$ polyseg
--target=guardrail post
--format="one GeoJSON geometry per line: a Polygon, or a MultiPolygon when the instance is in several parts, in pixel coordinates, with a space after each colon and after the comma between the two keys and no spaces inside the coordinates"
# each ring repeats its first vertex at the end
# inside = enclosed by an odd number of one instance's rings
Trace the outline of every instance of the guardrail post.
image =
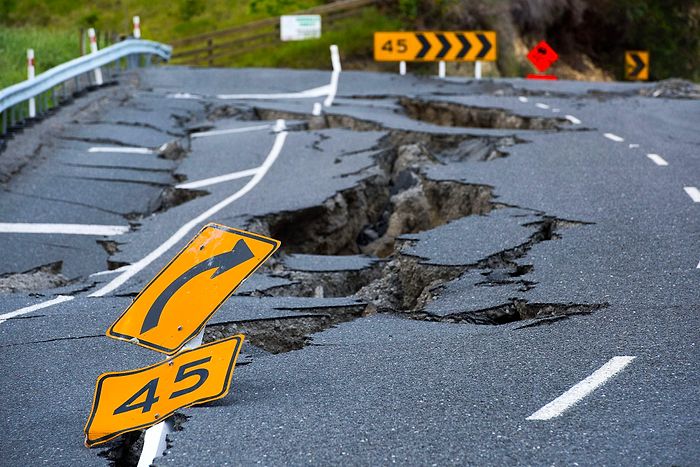
{"type": "MultiPolygon", "coordinates": [[[[27,49],[27,72],[28,80],[31,80],[35,78],[34,49],[27,49]]],[[[36,105],[35,100],[33,97],[28,100],[29,112],[29,117],[33,119],[36,115],[36,105]]]]}
{"type": "Polygon", "coordinates": [[[133,16],[133,37],[137,39],[140,39],[141,35],[140,24],[140,17],[138,16],[133,16]]]}
{"type": "Polygon", "coordinates": [[[3,135],[7,133],[7,110],[3,110],[2,115],[2,133],[3,135]]]}
{"type": "Polygon", "coordinates": [[[213,54],[213,39],[209,38],[207,41],[207,45],[208,49],[207,51],[208,61],[208,66],[213,66],[213,61],[211,57],[213,54]]]}
{"type": "MultiPolygon", "coordinates": [[[[90,43],[91,53],[97,53],[98,51],[97,39],[95,33],[95,28],[88,28],[88,34],[90,39],[90,43]]],[[[99,86],[103,84],[103,79],[101,69],[100,67],[96,67],[94,71],[95,80],[97,85],[99,86]]]]}

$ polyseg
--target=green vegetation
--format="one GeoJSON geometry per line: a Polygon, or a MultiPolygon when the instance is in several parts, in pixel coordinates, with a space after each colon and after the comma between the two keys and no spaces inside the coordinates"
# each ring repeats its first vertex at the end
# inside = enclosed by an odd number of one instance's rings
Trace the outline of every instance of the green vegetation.
{"type": "Polygon", "coordinates": [[[78,56],[79,54],[78,33],[66,30],[55,30],[32,27],[6,28],[0,27],[0,75],[0,89],[27,79],[27,66],[26,51],[29,47],[35,50],[35,66],[37,74],[78,56]]]}
{"type": "MultiPolygon", "coordinates": [[[[673,77],[700,80],[700,3],[696,0],[469,0],[384,0],[379,8],[368,8],[360,15],[347,18],[330,25],[324,21],[323,39],[270,45],[247,54],[215,61],[215,65],[328,68],[328,44],[337,43],[343,56],[343,65],[347,68],[394,70],[394,65],[378,64],[372,61],[372,33],[377,30],[405,29],[409,30],[442,29],[446,30],[493,29],[498,31],[499,71],[501,76],[521,76],[532,68],[525,59],[523,51],[544,38],[560,53],[561,61],[580,73],[582,80],[591,76],[590,65],[623,79],[623,51],[645,49],[651,52],[651,79],[663,79],[673,77]]],[[[118,35],[130,35],[132,16],[140,15],[143,37],[164,42],[243,24],[263,18],[305,9],[333,0],[81,0],[0,0],[0,88],[24,79],[26,75],[26,48],[35,48],[38,73],[79,54],[78,34],[81,28],[94,27],[100,32],[112,32],[118,35]]],[[[434,65],[411,64],[411,72],[434,71],[434,65]]]]}
{"type": "Polygon", "coordinates": [[[338,22],[322,34],[322,39],[290,42],[266,49],[264,52],[256,51],[230,59],[228,65],[266,67],[307,68],[327,69],[330,65],[329,56],[329,45],[337,44],[343,56],[343,65],[348,65],[347,60],[354,61],[372,61],[372,51],[371,47],[374,31],[398,29],[402,27],[401,21],[382,14],[375,8],[367,8],[360,15],[338,22]]]}

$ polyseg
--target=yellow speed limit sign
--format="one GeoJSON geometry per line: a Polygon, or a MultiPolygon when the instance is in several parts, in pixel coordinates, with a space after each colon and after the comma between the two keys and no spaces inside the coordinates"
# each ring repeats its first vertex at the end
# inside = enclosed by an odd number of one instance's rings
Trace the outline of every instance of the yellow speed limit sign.
{"type": "Polygon", "coordinates": [[[434,32],[422,31],[420,32],[374,32],[374,60],[379,61],[495,61],[497,57],[496,31],[476,31],[434,32]]]}
{"type": "Polygon", "coordinates": [[[181,408],[221,398],[228,393],[235,365],[244,339],[244,335],[236,335],[229,338],[179,353],[175,357],[145,368],[121,372],[103,373],[97,380],[91,413],[85,428],[85,446],[91,447],[108,441],[123,433],[148,427],[160,422],[181,408]]]}

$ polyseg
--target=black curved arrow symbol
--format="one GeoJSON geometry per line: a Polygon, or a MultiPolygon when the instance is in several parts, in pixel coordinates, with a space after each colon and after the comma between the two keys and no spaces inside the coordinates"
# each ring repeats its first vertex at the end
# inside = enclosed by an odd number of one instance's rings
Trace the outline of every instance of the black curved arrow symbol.
{"type": "Polygon", "coordinates": [[[255,257],[243,239],[241,239],[235,244],[234,248],[230,251],[213,256],[204,261],[199,263],[192,267],[180,276],[167,287],[158,297],[150,308],[145,317],[141,330],[142,334],[157,326],[161,315],[167,303],[175,294],[179,289],[196,276],[206,271],[217,268],[211,276],[212,279],[225,272],[255,257]]]}
{"type": "Polygon", "coordinates": [[[635,68],[629,73],[630,77],[637,77],[640,72],[645,68],[645,64],[641,59],[638,54],[634,53],[630,54],[632,59],[635,63],[635,68]]]}
{"type": "Polygon", "coordinates": [[[422,58],[427,54],[431,47],[431,46],[430,42],[426,39],[424,35],[419,33],[420,34],[416,34],[416,36],[421,43],[422,47],[418,54],[417,53],[416,58],[422,58]]]}
{"type": "Polygon", "coordinates": [[[481,58],[485,57],[492,47],[491,44],[485,35],[479,33],[479,34],[476,35],[482,45],[482,49],[476,57],[477,58],[481,58]]]}
{"type": "Polygon", "coordinates": [[[436,34],[436,35],[438,39],[441,43],[442,44],[442,48],[436,56],[436,58],[443,58],[448,53],[451,48],[451,44],[443,34],[436,34]]]}
{"type": "Polygon", "coordinates": [[[471,44],[466,37],[462,34],[458,34],[456,35],[461,44],[462,44],[462,48],[457,55],[456,58],[461,59],[465,57],[467,55],[471,48],[471,44]]]}

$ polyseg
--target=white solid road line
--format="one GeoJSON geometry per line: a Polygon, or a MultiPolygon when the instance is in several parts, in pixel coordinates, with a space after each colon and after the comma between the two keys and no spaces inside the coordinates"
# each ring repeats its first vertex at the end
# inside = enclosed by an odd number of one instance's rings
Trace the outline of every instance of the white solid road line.
{"type": "Polygon", "coordinates": [[[0,233],[18,233],[41,234],[60,234],[83,235],[89,235],[108,236],[124,234],[130,230],[130,226],[110,225],[63,224],[43,223],[0,223],[0,233]]]}
{"type": "Polygon", "coordinates": [[[527,103],[528,102],[528,98],[523,96],[520,96],[519,95],[518,100],[523,103],[527,103]]]}
{"type": "Polygon", "coordinates": [[[549,105],[542,103],[536,103],[535,106],[542,109],[549,109],[550,107],[549,105]]]}
{"type": "Polygon", "coordinates": [[[624,140],[625,139],[621,137],[611,133],[604,133],[604,136],[609,139],[616,142],[623,142],[624,140]]]}
{"type": "Polygon", "coordinates": [[[75,297],[69,296],[59,295],[54,299],[43,302],[0,315],[0,324],[4,323],[6,320],[32,312],[38,310],[61,303],[68,301],[73,299],[75,297]]]}
{"type": "Polygon", "coordinates": [[[565,118],[572,123],[576,125],[581,124],[581,120],[571,115],[565,115],[565,118]]]}
{"type": "Polygon", "coordinates": [[[696,187],[691,187],[689,186],[684,188],[685,191],[695,203],[700,203],[700,190],[696,187]]]}
{"type": "Polygon", "coordinates": [[[190,136],[192,138],[198,138],[215,136],[231,134],[242,133],[263,130],[273,127],[268,124],[266,125],[260,125],[237,128],[229,129],[215,130],[192,133],[190,136]]]}
{"type": "Polygon", "coordinates": [[[632,356],[616,356],[611,359],[604,365],[582,381],[575,385],[563,394],[528,417],[527,420],[548,420],[559,416],[568,409],[588,395],[618,373],[637,357],[632,356]]]}
{"type": "Polygon", "coordinates": [[[212,185],[224,182],[246,177],[255,175],[260,168],[255,168],[222,175],[200,180],[176,185],[175,187],[179,189],[193,189],[212,185]]]}
{"type": "Polygon", "coordinates": [[[331,90],[331,85],[324,85],[319,87],[308,89],[300,92],[286,93],[256,94],[220,94],[216,96],[219,99],[228,100],[251,99],[269,100],[280,99],[312,98],[315,97],[324,97],[328,95],[331,90]]]}
{"type": "Polygon", "coordinates": [[[668,166],[668,162],[660,156],[657,154],[647,154],[647,157],[653,161],[653,162],[659,166],[668,166]]]}
{"type": "Polygon", "coordinates": [[[214,215],[249,192],[261,181],[278,157],[283,147],[288,134],[284,129],[285,125],[284,120],[278,120],[275,128],[280,130],[267,157],[254,176],[244,187],[185,224],[161,245],[139,261],[130,265],[126,270],[98,290],[88,296],[93,297],[101,297],[115,290],[173,247],[193,229],[202,223],[208,221],[214,215]]]}
{"type": "Polygon", "coordinates": [[[337,92],[337,90],[340,72],[342,71],[338,47],[337,45],[331,45],[330,47],[332,67],[332,72],[330,85],[330,90],[326,98],[323,103],[325,107],[330,107],[332,104],[337,92]]]}
{"type": "Polygon", "coordinates": [[[87,152],[94,153],[118,153],[141,154],[152,154],[156,152],[149,148],[137,147],[90,147],[87,152]]]}

